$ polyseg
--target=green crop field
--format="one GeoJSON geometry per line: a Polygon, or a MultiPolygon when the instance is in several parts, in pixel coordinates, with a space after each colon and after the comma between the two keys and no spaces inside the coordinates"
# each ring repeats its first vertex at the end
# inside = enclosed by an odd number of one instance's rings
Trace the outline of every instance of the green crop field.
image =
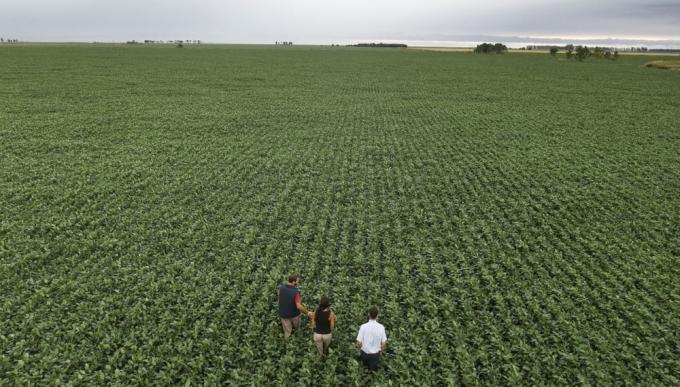
{"type": "Polygon", "coordinates": [[[0,45],[0,385],[86,384],[298,384],[490,385],[505,384],[680,385],[680,73],[643,67],[643,63],[664,58],[626,56],[616,61],[569,61],[544,55],[511,54],[495,56],[399,49],[240,46],[0,45]],[[315,353],[309,326],[285,343],[277,315],[276,288],[291,273],[300,273],[303,304],[313,308],[320,295],[330,295],[338,320],[330,355],[322,362],[315,353]],[[358,363],[353,341],[370,305],[378,305],[391,344],[378,373],[370,375],[358,363]]]}

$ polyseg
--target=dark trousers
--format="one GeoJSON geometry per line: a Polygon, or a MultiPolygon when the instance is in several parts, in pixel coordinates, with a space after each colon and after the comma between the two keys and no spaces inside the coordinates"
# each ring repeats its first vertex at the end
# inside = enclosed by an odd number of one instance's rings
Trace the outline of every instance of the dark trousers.
{"type": "Polygon", "coordinates": [[[372,354],[368,354],[361,350],[360,351],[360,357],[364,366],[366,366],[370,371],[374,371],[377,370],[379,364],[380,354],[381,353],[372,354]]]}

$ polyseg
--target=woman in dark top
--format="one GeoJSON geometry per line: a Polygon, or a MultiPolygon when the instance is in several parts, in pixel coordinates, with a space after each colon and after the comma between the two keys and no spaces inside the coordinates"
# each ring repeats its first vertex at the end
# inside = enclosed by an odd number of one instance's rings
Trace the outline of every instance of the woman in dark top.
{"type": "Polygon", "coordinates": [[[311,320],[314,334],[313,335],[313,340],[320,355],[326,354],[332,338],[332,331],[335,327],[335,315],[330,308],[330,301],[326,296],[322,296],[319,302],[319,305],[315,312],[309,312],[308,316],[311,320]]]}

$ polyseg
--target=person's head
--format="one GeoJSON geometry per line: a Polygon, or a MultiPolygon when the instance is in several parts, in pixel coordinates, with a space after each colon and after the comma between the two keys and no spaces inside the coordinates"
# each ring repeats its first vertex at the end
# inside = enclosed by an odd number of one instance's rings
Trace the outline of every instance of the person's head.
{"type": "Polygon", "coordinates": [[[295,274],[293,274],[289,276],[288,281],[291,284],[296,285],[300,282],[300,278],[299,275],[295,274]]]}
{"type": "Polygon", "coordinates": [[[378,314],[378,309],[376,306],[372,306],[369,310],[368,313],[369,317],[371,320],[375,320],[377,318],[378,314]]]}
{"type": "Polygon", "coordinates": [[[324,310],[330,307],[330,301],[328,297],[326,296],[322,296],[319,301],[318,310],[324,310]]]}

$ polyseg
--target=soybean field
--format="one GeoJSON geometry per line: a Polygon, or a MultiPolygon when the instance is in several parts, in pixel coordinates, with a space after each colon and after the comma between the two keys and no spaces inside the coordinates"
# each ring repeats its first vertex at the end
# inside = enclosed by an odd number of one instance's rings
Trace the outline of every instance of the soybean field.
{"type": "Polygon", "coordinates": [[[482,55],[400,49],[277,46],[29,45],[0,46],[0,385],[150,385],[374,385],[680,385],[680,73],[642,66],[661,57],[622,56],[618,61],[570,61],[541,54],[482,55]],[[278,317],[276,289],[292,273],[300,274],[302,303],[312,309],[321,295],[329,295],[338,321],[328,358],[316,355],[306,317],[301,333],[284,342],[278,317]],[[353,340],[371,305],[377,305],[390,342],[377,373],[368,374],[359,363],[353,340]]]}

